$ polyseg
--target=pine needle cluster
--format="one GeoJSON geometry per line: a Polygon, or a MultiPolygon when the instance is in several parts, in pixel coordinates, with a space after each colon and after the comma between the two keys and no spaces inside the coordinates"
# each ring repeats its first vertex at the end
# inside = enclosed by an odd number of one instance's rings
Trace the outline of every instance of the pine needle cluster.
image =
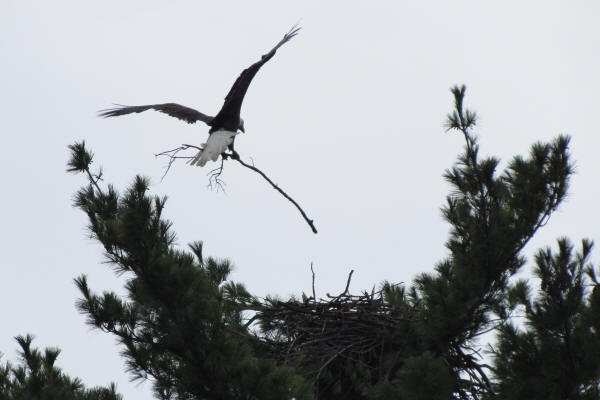
{"type": "Polygon", "coordinates": [[[20,348],[20,362],[16,365],[7,362],[4,366],[0,366],[0,400],[122,400],[122,396],[117,393],[115,385],[111,384],[107,387],[98,387],[86,389],[78,378],[71,378],[55,365],[60,352],[57,348],[46,348],[43,353],[32,346],[33,336],[19,336],[15,338],[20,348]]]}

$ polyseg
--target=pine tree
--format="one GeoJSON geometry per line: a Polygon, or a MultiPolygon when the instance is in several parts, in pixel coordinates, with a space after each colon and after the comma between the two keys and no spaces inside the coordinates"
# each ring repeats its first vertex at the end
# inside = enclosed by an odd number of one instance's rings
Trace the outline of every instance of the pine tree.
{"type": "Polygon", "coordinates": [[[138,176],[127,190],[120,194],[112,185],[101,187],[101,176],[91,171],[93,156],[83,142],[72,145],[69,171],[84,173],[90,183],[76,194],[75,205],[87,213],[91,235],[103,245],[106,258],[116,273],[126,275],[127,299],[113,292],[93,293],[84,275],[74,280],[83,295],[77,306],[92,326],[116,336],[124,347],[125,360],[135,378],[152,377],[158,399],[405,399],[599,398],[600,361],[598,333],[600,298],[593,267],[587,264],[592,243],[584,240],[582,251],[574,255],[567,239],[560,239],[558,255],[544,249],[536,256],[536,272],[542,281],[540,294],[534,299],[527,283],[510,279],[526,264],[521,251],[565,198],[573,169],[569,153],[569,138],[561,135],[549,143],[534,143],[527,157],[516,156],[502,172],[497,158],[480,158],[478,138],[473,133],[478,116],[464,107],[465,86],[452,88],[455,106],[447,121],[447,130],[459,133],[466,143],[456,165],[443,175],[453,188],[442,211],[445,219],[452,227],[446,246],[450,254],[436,265],[434,272],[420,274],[409,287],[384,281],[380,290],[351,295],[348,291],[322,300],[303,293],[301,298],[259,300],[241,284],[227,280],[231,267],[228,261],[202,255],[202,242],[192,242],[187,250],[177,249],[171,223],[162,217],[167,198],[149,195],[148,179],[138,176]],[[479,337],[486,332],[499,333],[491,366],[477,349],[479,337]],[[526,326],[517,326],[514,317],[523,308],[526,315],[526,326]]]}
{"type": "Polygon", "coordinates": [[[550,248],[539,250],[535,257],[536,264],[535,273],[542,283],[538,296],[534,298],[527,281],[518,281],[511,289],[508,296],[511,308],[521,307],[526,323],[521,328],[509,323],[500,327],[498,344],[494,351],[495,361],[495,374],[498,378],[495,389],[497,399],[526,399],[536,400],[573,399],[600,399],[600,291],[593,266],[588,262],[593,243],[587,240],[581,242],[581,251],[574,253],[574,246],[564,237],[558,241],[558,253],[554,253],[550,248]]]}
{"type": "Polygon", "coordinates": [[[85,388],[79,379],[74,379],[63,373],[60,368],[55,366],[55,362],[60,352],[57,348],[47,348],[43,353],[32,347],[33,338],[30,334],[26,336],[19,336],[15,338],[21,348],[20,355],[21,361],[19,365],[15,366],[8,362],[4,366],[0,366],[0,400],[122,400],[122,396],[117,393],[113,383],[108,387],[85,388]]]}
{"type": "Polygon", "coordinates": [[[242,319],[242,311],[258,303],[241,284],[226,281],[232,267],[228,261],[203,256],[202,242],[191,243],[187,252],[174,248],[175,235],[171,230],[171,223],[161,217],[167,199],[148,195],[148,180],[138,176],[128,190],[121,195],[110,185],[103,191],[98,184],[98,178],[88,170],[93,158],[82,143],[71,146],[72,156],[68,170],[86,172],[91,184],[76,194],[75,204],[88,214],[90,233],[104,245],[106,259],[118,274],[128,274],[126,286],[128,301],[113,292],[105,292],[100,295],[92,293],[84,275],[74,280],[83,296],[77,307],[88,317],[88,324],[115,335],[125,347],[124,354],[128,366],[135,378],[154,377],[154,390],[159,399],[266,399],[306,398],[306,384],[291,366],[279,365],[264,355],[265,351],[259,340],[249,332],[242,319]]]}

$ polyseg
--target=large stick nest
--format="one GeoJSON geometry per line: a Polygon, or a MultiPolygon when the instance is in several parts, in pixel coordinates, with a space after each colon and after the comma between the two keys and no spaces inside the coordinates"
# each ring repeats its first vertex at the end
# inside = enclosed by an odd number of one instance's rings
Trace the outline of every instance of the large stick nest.
{"type": "Polygon", "coordinates": [[[267,334],[263,339],[280,362],[288,362],[300,359],[310,362],[314,361],[320,364],[322,368],[337,358],[345,358],[375,369],[386,346],[386,340],[390,339],[401,325],[406,325],[414,315],[414,311],[406,307],[395,307],[386,303],[382,291],[363,292],[359,295],[348,294],[348,284],[344,292],[336,296],[327,295],[325,299],[315,299],[313,290],[313,297],[305,297],[301,300],[273,301],[271,306],[258,312],[257,317],[261,322],[263,330],[267,334]]]}

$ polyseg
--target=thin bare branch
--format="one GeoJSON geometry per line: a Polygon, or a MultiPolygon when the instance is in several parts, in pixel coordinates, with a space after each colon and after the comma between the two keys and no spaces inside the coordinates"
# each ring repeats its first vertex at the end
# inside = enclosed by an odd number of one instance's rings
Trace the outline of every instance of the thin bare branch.
{"type": "MultiPolygon", "coordinates": [[[[313,220],[309,218],[305,212],[296,201],[271,180],[268,176],[254,165],[254,161],[251,159],[252,165],[241,160],[238,153],[234,151],[231,153],[225,153],[221,154],[221,166],[209,172],[209,188],[215,187],[224,191],[224,181],[220,179],[222,173],[224,168],[224,160],[231,158],[235,160],[245,167],[252,170],[260,175],[276,190],[293,204],[298,210],[311,229],[314,234],[318,232],[314,224],[313,220]]],[[[202,150],[202,148],[194,145],[187,144],[183,144],[176,148],[155,154],[155,157],[164,156],[169,159],[167,166],[161,180],[166,176],[173,164],[178,159],[191,159],[191,156],[178,156],[179,152],[192,148],[202,150]]]]}
{"type": "Polygon", "coordinates": [[[221,157],[221,163],[219,167],[212,170],[207,174],[209,177],[209,182],[207,186],[210,190],[215,189],[218,193],[219,189],[224,193],[225,193],[224,187],[226,184],[220,177],[223,171],[225,158],[221,157]]]}
{"type": "Polygon", "coordinates": [[[313,267],[313,262],[311,262],[310,269],[311,269],[312,277],[312,288],[313,298],[313,302],[316,303],[317,299],[316,300],[315,282],[315,273],[313,267]]]}
{"type": "Polygon", "coordinates": [[[349,289],[349,287],[354,270],[351,270],[348,277],[345,289],[343,293],[343,294],[347,294],[349,289]]]}
{"type": "Polygon", "coordinates": [[[178,153],[191,147],[197,147],[193,146],[183,144],[185,145],[177,147],[177,148],[165,151],[155,154],[155,157],[166,156],[169,160],[164,172],[161,178],[161,183],[171,168],[174,162],[178,159],[191,159],[191,156],[177,156],[178,153]]]}
{"type": "Polygon", "coordinates": [[[270,185],[287,199],[298,209],[304,219],[310,227],[313,233],[317,233],[318,232],[314,224],[312,219],[310,219],[304,211],[295,200],[291,197],[277,185],[259,169],[253,165],[248,164],[243,161],[239,158],[233,158],[238,162],[245,167],[250,169],[256,172],[262,176],[270,185]]]}

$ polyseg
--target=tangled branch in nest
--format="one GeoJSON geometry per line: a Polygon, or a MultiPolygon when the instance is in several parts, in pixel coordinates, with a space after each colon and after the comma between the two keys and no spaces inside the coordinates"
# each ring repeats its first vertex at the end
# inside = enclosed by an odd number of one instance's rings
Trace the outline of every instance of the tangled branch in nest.
{"type": "MultiPolygon", "coordinates": [[[[260,175],[276,190],[296,207],[315,235],[318,232],[312,220],[308,216],[296,201],[271,180],[266,174],[252,164],[248,164],[241,160],[239,156],[236,152],[226,153],[221,154],[221,166],[209,172],[209,188],[214,188],[224,191],[224,182],[220,177],[223,171],[224,161],[229,158],[235,160],[243,166],[254,171],[260,175]]],[[[175,161],[179,159],[192,159],[192,156],[183,156],[177,155],[182,151],[192,148],[202,150],[202,148],[197,146],[186,144],[182,144],[181,146],[155,154],[155,157],[163,156],[168,158],[168,162],[161,180],[166,176],[175,161]]]]}

